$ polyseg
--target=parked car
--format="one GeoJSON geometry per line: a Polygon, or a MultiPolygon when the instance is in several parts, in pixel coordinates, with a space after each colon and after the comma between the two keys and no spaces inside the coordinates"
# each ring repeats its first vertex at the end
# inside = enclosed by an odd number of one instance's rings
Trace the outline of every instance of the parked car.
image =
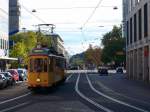
{"type": "Polygon", "coordinates": [[[27,73],[26,69],[21,68],[17,69],[17,70],[19,74],[19,80],[23,81],[27,79],[27,73]]]}
{"type": "Polygon", "coordinates": [[[5,76],[3,75],[5,74],[0,73],[0,88],[3,88],[7,86],[7,80],[5,76]]]}
{"type": "Polygon", "coordinates": [[[121,73],[122,75],[123,72],[123,68],[121,67],[119,67],[116,69],[116,73],[121,73]]]}
{"type": "Polygon", "coordinates": [[[9,85],[13,85],[15,82],[12,75],[8,72],[3,72],[1,73],[5,75],[3,76],[5,76],[7,80],[7,84],[9,85]]]}
{"type": "Polygon", "coordinates": [[[99,67],[98,69],[98,73],[101,75],[108,75],[108,68],[106,67],[99,67]]]}
{"type": "Polygon", "coordinates": [[[13,80],[15,81],[19,81],[19,75],[16,69],[8,69],[7,72],[11,73],[12,77],[13,75],[13,80]]]}

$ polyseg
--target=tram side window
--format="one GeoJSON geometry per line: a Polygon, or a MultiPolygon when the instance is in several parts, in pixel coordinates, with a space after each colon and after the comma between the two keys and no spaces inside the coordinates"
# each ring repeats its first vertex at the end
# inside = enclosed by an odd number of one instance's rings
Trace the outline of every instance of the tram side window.
{"type": "Polygon", "coordinates": [[[66,69],[64,68],[66,68],[66,64],[64,58],[62,61],[62,68],[66,69]]]}
{"type": "Polygon", "coordinates": [[[42,72],[43,70],[43,59],[37,58],[39,59],[35,59],[34,62],[34,68],[35,72],[42,72]]]}
{"type": "Polygon", "coordinates": [[[59,67],[60,67],[59,59],[58,58],[54,59],[56,60],[56,66],[59,67]]]}
{"type": "Polygon", "coordinates": [[[32,59],[30,59],[30,72],[34,72],[33,71],[34,60],[32,59]]]}
{"type": "Polygon", "coordinates": [[[56,61],[56,66],[60,67],[61,68],[65,68],[65,63],[64,59],[61,59],[57,58],[56,61]]]}
{"type": "Polygon", "coordinates": [[[46,59],[44,59],[44,72],[47,72],[47,66],[48,60],[46,59]]]}
{"type": "Polygon", "coordinates": [[[49,60],[49,72],[53,72],[53,68],[54,64],[53,66],[54,62],[52,56],[49,60]]]}

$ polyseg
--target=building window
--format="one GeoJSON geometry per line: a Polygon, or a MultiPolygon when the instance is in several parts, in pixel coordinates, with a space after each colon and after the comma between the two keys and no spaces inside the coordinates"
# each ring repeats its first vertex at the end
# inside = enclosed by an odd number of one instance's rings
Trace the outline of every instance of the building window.
{"type": "Polygon", "coordinates": [[[5,49],[7,49],[7,41],[5,39],[5,49]]]}
{"type": "Polygon", "coordinates": [[[6,49],[6,48],[5,45],[6,47],[5,41],[4,39],[4,49],[6,49]]]}
{"type": "Polygon", "coordinates": [[[0,49],[2,49],[2,41],[1,43],[2,39],[0,39],[0,49]]]}
{"type": "Polygon", "coordinates": [[[6,39],[5,42],[5,49],[7,49],[6,39]]]}
{"type": "Polygon", "coordinates": [[[134,18],[134,42],[138,41],[137,40],[137,17],[135,13],[134,18]]]}
{"type": "Polygon", "coordinates": [[[2,49],[4,49],[4,39],[2,39],[2,49]]]}
{"type": "Polygon", "coordinates": [[[132,45],[132,39],[133,41],[132,36],[133,31],[132,33],[133,30],[131,29],[133,29],[132,22],[132,17],[130,20],[130,42],[132,45]]]}
{"type": "Polygon", "coordinates": [[[7,39],[6,43],[7,45],[7,49],[9,49],[9,45],[8,47],[9,44],[7,39]]]}
{"type": "Polygon", "coordinates": [[[141,8],[138,13],[139,13],[138,16],[139,16],[138,19],[139,17],[138,24],[139,36],[139,40],[143,39],[142,38],[142,13],[141,8]]]}
{"type": "Polygon", "coordinates": [[[3,49],[3,39],[1,39],[1,49],[3,49]]]}
{"type": "Polygon", "coordinates": [[[3,49],[5,49],[5,40],[3,38],[3,49]]]}
{"type": "Polygon", "coordinates": [[[126,42],[127,40],[127,45],[129,45],[129,21],[127,21],[127,39],[126,42]]]}
{"type": "Polygon", "coordinates": [[[9,41],[7,39],[7,49],[9,49],[9,41]]]}
{"type": "Polygon", "coordinates": [[[147,2],[144,6],[144,37],[147,37],[148,35],[148,9],[147,2]]]}

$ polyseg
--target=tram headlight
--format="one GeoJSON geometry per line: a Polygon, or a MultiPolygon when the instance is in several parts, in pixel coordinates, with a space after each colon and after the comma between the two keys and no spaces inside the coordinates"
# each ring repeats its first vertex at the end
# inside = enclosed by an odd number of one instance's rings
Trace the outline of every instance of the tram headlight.
{"type": "Polygon", "coordinates": [[[35,80],[38,82],[40,82],[40,79],[38,78],[35,80]]]}

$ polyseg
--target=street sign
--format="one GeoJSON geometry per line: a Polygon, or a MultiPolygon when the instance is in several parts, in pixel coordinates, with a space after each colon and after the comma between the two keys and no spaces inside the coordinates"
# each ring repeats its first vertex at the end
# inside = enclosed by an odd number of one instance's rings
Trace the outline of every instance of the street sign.
{"type": "Polygon", "coordinates": [[[120,51],[116,52],[116,55],[124,55],[124,52],[123,51],[120,51]]]}

